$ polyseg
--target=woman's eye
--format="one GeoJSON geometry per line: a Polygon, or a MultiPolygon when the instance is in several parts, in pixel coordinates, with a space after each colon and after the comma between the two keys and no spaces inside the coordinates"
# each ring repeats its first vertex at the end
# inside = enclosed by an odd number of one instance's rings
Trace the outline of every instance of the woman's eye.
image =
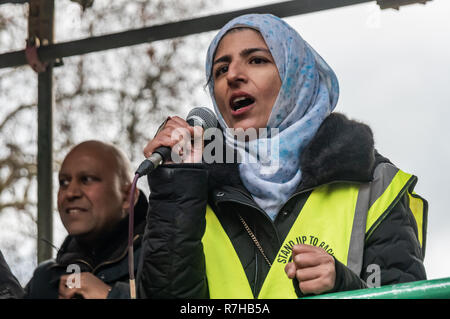
{"type": "Polygon", "coordinates": [[[267,60],[262,58],[256,57],[254,59],[253,57],[250,61],[251,64],[261,64],[267,62],[267,60]]]}
{"type": "Polygon", "coordinates": [[[215,76],[216,78],[221,75],[227,72],[228,70],[228,65],[223,65],[225,66],[221,66],[217,68],[215,72],[215,76]]]}

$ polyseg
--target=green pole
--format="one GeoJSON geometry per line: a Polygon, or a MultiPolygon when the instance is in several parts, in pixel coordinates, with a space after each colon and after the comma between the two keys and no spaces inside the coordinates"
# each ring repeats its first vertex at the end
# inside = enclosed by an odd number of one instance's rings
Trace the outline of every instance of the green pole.
{"type": "Polygon", "coordinates": [[[418,281],[392,285],[375,288],[371,288],[344,292],[327,294],[303,298],[301,299],[450,299],[450,277],[438,279],[418,281]]]}

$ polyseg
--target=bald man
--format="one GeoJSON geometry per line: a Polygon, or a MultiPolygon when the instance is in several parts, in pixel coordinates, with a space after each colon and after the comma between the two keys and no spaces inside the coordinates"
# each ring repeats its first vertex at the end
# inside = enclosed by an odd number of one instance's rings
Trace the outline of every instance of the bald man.
{"type": "MultiPolygon", "coordinates": [[[[60,218],[68,234],[57,254],[56,260],[47,261],[38,266],[26,288],[26,298],[59,298],[63,299],[80,298],[90,299],[119,298],[129,298],[127,245],[128,237],[128,214],[131,186],[130,163],[124,154],[114,146],[98,141],[90,140],[77,145],[66,155],[59,172],[59,188],[57,202],[60,218]]],[[[134,248],[135,268],[137,267],[140,250],[140,242],[145,226],[147,203],[145,196],[136,189],[134,236],[135,234],[134,248]]]]}

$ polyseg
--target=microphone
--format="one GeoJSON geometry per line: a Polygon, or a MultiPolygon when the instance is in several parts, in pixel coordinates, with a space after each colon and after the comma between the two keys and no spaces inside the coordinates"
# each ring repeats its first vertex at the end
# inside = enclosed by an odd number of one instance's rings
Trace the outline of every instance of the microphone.
{"type": "MultiPolygon", "coordinates": [[[[214,112],[209,109],[205,107],[196,107],[191,110],[187,115],[186,122],[191,126],[201,126],[205,130],[210,128],[214,128],[218,126],[218,122],[214,112]]],[[[135,175],[136,173],[140,177],[148,174],[155,169],[165,161],[169,159],[171,155],[171,151],[170,147],[165,146],[161,146],[156,149],[149,157],[142,162],[136,171],[135,175]]]]}

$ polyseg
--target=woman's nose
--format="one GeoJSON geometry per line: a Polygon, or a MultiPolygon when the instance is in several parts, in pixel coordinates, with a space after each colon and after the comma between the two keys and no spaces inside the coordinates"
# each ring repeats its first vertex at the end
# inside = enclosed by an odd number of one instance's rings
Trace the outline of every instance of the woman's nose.
{"type": "Polygon", "coordinates": [[[230,86],[234,86],[239,85],[246,82],[247,80],[247,76],[245,70],[245,68],[239,63],[230,63],[228,67],[227,78],[228,83],[230,86]]]}

